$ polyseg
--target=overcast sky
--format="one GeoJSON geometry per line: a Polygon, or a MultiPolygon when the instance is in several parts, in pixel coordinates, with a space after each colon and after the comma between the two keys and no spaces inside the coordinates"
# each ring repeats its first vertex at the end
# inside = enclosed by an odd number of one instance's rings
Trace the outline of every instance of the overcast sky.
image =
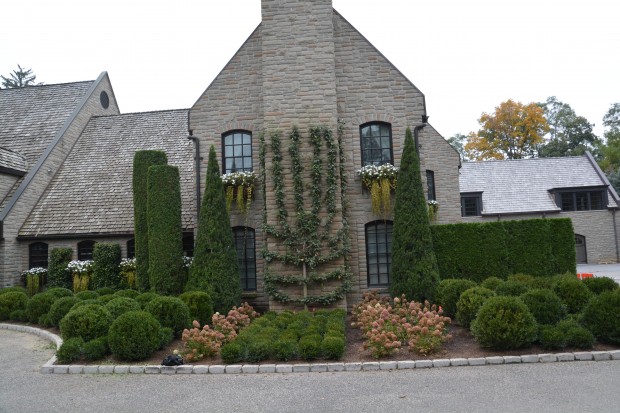
{"type": "MultiPolygon", "coordinates": [[[[481,112],[492,112],[497,105],[510,98],[526,103],[543,101],[552,94],[596,125],[595,132],[602,136],[602,118],[612,103],[620,101],[620,0],[333,0],[333,6],[425,94],[430,123],[445,137],[477,130],[481,112]]],[[[122,113],[191,107],[201,94],[260,22],[260,0],[179,0],[175,1],[111,0],[96,2],[85,0],[30,0],[12,11],[5,10],[0,27],[0,74],[7,75],[20,64],[23,68],[32,68],[39,81],[49,84],[95,79],[103,70],[108,72],[122,113]]]]}

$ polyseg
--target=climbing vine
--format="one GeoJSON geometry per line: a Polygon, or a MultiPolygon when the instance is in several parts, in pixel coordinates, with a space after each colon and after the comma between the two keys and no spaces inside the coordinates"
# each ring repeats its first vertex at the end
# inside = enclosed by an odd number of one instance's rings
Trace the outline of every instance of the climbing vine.
{"type": "MultiPolygon", "coordinates": [[[[294,127],[289,136],[288,154],[290,159],[290,175],[292,179],[292,195],[295,215],[291,218],[287,209],[282,150],[282,144],[279,132],[270,135],[268,147],[263,134],[260,139],[259,157],[262,171],[266,171],[266,151],[270,148],[271,162],[269,180],[272,184],[275,201],[275,224],[269,224],[266,205],[263,217],[263,228],[266,235],[273,238],[285,247],[278,250],[269,249],[267,241],[262,253],[266,262],[265,281],[265,290],[274,300],[285,303],[297,303],[307,305],[328,305],[343,299],[351,287],[351,273],[347,260],[349,249],[348,228],[345,216],[344,188],[346,188],[346,179],[343,172],[344,156],[340,144],[342,130],[340,126],[337,144],[330,129],[323,127],[310,128],[308,142],[312,149],[312,156],[305,166],[300,153],[302,138],[298,128],[294,127]],[[308,286],[340,280],[340,285],[328,293],[317,295],[308,295],[308,286]],[[295,275],[275,275],[267,267],[274,262],[296,267],[302,273],[295,275]],[[333,226],[337,211],[336,196],[338,188],[338,174],[340,178],[342,204],[342,228],[334,230],[333,226]],[[299,285],[303,287],[303,298],[293,298],[282,291],[281,286],[299,285]],[[342,258],[345,263],[335,270],[321,274],[318,267],[342,258]],[[304,182],[304,172],[309,165],[308,182],[304,182]],[[322,154],[324,146],[327,150],[326,156],[322,154]],[[306,191],[310,196],[308,201],[305,197],[306,191]]],[[[261,175],[265,189],[268,177],[266,172],[261,175]]]]}

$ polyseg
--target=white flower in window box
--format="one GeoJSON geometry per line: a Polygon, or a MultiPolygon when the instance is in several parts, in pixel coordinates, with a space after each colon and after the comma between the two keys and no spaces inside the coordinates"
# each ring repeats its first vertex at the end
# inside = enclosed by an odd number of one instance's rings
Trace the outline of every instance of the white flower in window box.
{"type": "Polygon", "coordinates": [[[238,210],[245,215],[249,209],[252,200],[253,194],[255,188],[256,176],[253,172],[233,172],[222,175],[222,181],[224,185],[226,193],[226,200],[227,210],[230,211],[233,200],[236,200],[236,205],[238,210]]]}
{"type": "Polygon", "coordinates": [[[364,186],[369,189],[371,195],[372,209],[374,214],[386,217],[391,213],[391,194],[397,185],[398,168],[390,164],[385,164],[381,165],[367,165],[356,171],[357,175],[360,177],[364,186]]]}
{"type": "Polygon", "coordinates": [[[439,208],[439,203],[435,200],[428,200],[427,202],[429,217],[430,220],[433,221],[436,219],[439,208]]]}

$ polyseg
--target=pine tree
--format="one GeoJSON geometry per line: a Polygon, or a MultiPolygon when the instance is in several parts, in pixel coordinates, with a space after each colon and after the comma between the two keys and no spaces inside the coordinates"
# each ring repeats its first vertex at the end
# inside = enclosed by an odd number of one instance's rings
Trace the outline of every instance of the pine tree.
{"type": "Polygon", "coordinates": [[[148,274],[149,263],[148,242],[147,207],[147,176],[149,167],[153,165],[162,165],[167,163],[167,157],[164,151],[143,150],[135,152],[133,164],[133,190],[134,212],[134,233],[136,265],[136,276],[137,286],[140,291],[146,291],[150,289],[148,274]]]}
{"type": "Polygon", "coordinates": [[[433,300],[435,287],[439,281],[439,271],[432,243],[429,218],[420,175],[420,167],[419,160],[410,128],[407,128],[404,148],[397,183],[395,198],[392,249],[392,260],[390,294],[394,297],[404,294],[410,299],[421,301],[425,299],[433,300]]]}
{"type": "Polygon", "coordinates": [[[201,206],[194,257],[185,291],[204,291],[209,293],[213,300],[214,310],[225,313],[233,306],[239,305],[241,300],[241,288],[238,269],[237,256],[225,200],[223,184],[221,180],[219,168],[214,147],[210,147],[206,178],[206,187],[201,206]]]}

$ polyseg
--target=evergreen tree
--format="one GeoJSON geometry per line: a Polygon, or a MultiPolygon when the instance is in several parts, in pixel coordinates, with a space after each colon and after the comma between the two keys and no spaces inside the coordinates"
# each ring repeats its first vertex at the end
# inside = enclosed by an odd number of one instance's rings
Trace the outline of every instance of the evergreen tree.
{"type": "Polygon", "coordinates": [[[435,288],[439,281],[439,271],[433,248],[429,218],[420,175],[420,167],[419,160],[410,128],[407,128],[404,148],[396,187],[394,213],[392,249],[392,259],[390,293],[394,297],[404,294],[410,299],[421,301],[425,299],[432,300],[435,288]]]}
{"type": "Polygon", "coordinates": [[[47,285],[49,287],[61,287],[71,289],[72,285],[71,275],[67,268],[68,265],[72,258],[73,250],[67,246],[62,248],[53,248],[50,253],[50,258],[48,266],[47,285]]]}
{"type": "Polygon", "coordinates": [[[178,167],[167,165],[154,165],[149,168],[148,173],[147,211],[148,233],[148,244],[149,264],[148,273],[151,290],[163,295],[173,295],[181,292],[185,279],[182,258],[183,254],[180,181],[178,167]]]}
{"type": "Polygon", "coordinates": [[[147,150],[144,150],[135,152],[133,164],[133,190],[134,212],[134,233],[136,265],[136,278],[137,286],[140,291],[146,291],[150,289],[148,274],[149,263],[148,244],[147,203],[147,180],[148,168],[153,165],[162,165],[167,163],[167,158],[165,153],[161,151],[147,150]]]}
{"type": "Polygon", "coordinates": [[[18,63],[18,69],[9,74],[9,77],[1,76],[0,77],[2,80],[2,86],[5,88],[18,88],[30,86],[35,85],[36,75],[33,74],[32,69],[24,70],[18,63]]]}
{"type": "Polygon", "coordinates": [[[93,277],[91,281],[91,289],[97,289],[105,287],[116,288],[120,285],[120,271],[119,267],[121,260],[121,248],[119,244],[115,243],[109,243],[97,242],[93,249],[93,277]]]}
{"type": "Polygon", "coordinates": [[[212,296],[214,310],[223,313],[228,312],[232,306],[239,305],[241,300],[241,290],[238,267],[237,256],[225,200],[223,184],[221,180],[219,168],[214,147],[210,147],[206,178],[206,187],[201,206],[194,257],[185,291],[206,291],[212,296]]]}

